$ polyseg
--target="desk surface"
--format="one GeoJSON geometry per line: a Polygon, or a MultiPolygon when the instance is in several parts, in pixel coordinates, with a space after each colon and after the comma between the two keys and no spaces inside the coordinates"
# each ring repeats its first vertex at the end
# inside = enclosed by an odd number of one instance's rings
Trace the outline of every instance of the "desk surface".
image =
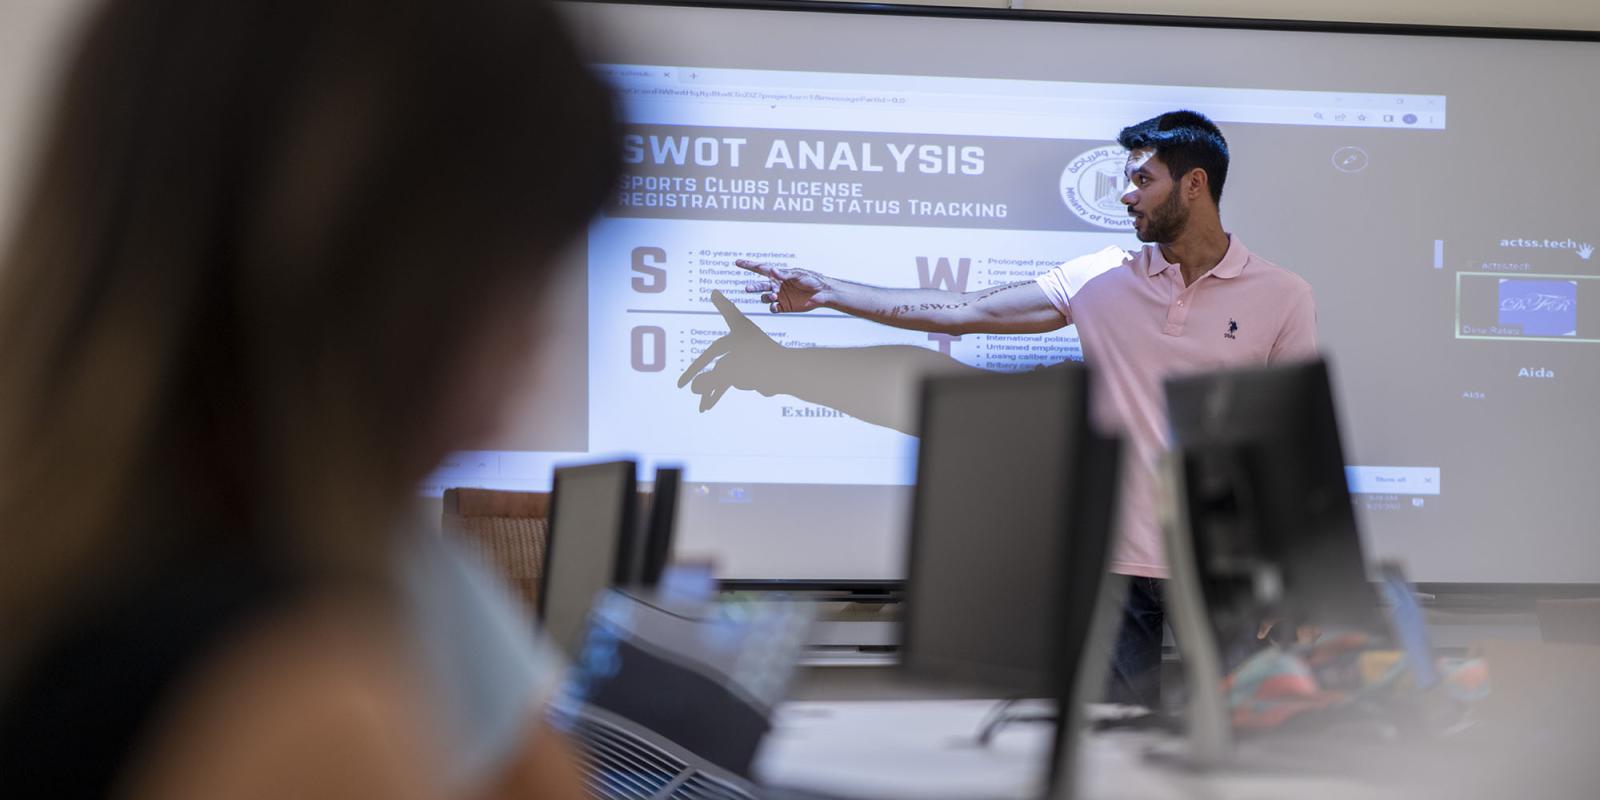
{"type": "MultiPolygon", "coordinates": [[[[1053,728],[1046,724],[1018,724],[1003,729],[986,749],[975,744],[975,734],[996,702],[991,700],[873,701],[795,702],[781,707],[757,761],[757,775],[764,784],[847,798],[914,798],[921,800],[974,800],[978,798],[1041,798],[1053,728]]],[[[1102,800],[1214,797],[1246,800],[1276,798],[1399,798],[1403,794],[1373,783],[1339,778],[1226,772],[1199,774],[1151,762],[1144,754],[1152,746],[1173,740],[1157,734],[1120,732],[1091,734],[1081,739],[1077,799],[1102,800]]]]}

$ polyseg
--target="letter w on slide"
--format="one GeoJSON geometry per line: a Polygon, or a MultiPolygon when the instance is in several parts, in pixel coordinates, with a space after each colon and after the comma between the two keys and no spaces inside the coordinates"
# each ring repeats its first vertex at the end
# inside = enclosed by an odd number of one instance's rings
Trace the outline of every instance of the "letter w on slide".
{"type": "Polygon", "coordinates": [[[944,257],[938,258],[937,263],[930,266],[930,259],[926,257],[917,257],[918,271],[920,287],[924,289],[941,289],[965,293],[969,275],[971,258],[959,258],[953,275],[950,260],[944,257]]]}

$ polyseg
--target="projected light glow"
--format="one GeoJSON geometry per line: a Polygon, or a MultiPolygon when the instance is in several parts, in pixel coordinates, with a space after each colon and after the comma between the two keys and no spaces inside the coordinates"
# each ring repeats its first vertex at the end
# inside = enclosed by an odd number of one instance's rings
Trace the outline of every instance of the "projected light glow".
{"type": "MultiPolygon", "coordinates": [[[[627,126],[621,183],[574,260],[580,278],[554,295],[557,343],[537,394],[494,450],[459,454],[425,488],[460,485],[547,489],[551,465],[631,454],[642,461],[646,481],[655,463],[686,466],[680,550],[716,557],[722,577],[753,579],[898,579],[907,485],[913,476],[914,377],[928,370],[1021,370],[1083,356],[1074,328],[1034,336],[946,335],[897,330],[827,311],[771,316],[734,261],[744,258],[879,285],[971,290],[1031,278],[1072,257],[1109,247],[1139,247],[1121,207],[1123,153],[1112,142],[1120,127],[1178,107],[1209,114],[1228,135],[1233,157],[1222,208],[1224,223],[1254,251],[1304,276],[1316,290],[1320,338],[1334,368],[1356,502],[1374,555],[1405,559],[1418,581],[1600,581],[1600,544],[1586,532],[1600,498],[1581,484],[1600,436],[1588,419],[1586,389],[1598,388],[1593,244],[1600,241],[1600,216],[1584,180],[1550,182],[1525,154],[1553,130],[1593,130],[1600,106],[1575,103],[1552,76],[1595,74],[1600,48],[1585,44],[665,7],[578,3],[569,10],[605,62],[594,67],[618,89],[627,126]],[[1249,58],[1192,59],[1213,49],[1251,54],[1249,58]],[[1138,59],[1120,45],[1136,34],[1138,59]],[[769,35],[780,12],[783,37],[769,35]]],[[[1565,174],[1600,176],[1600,153],[1563,147],[1565,174]]]]}

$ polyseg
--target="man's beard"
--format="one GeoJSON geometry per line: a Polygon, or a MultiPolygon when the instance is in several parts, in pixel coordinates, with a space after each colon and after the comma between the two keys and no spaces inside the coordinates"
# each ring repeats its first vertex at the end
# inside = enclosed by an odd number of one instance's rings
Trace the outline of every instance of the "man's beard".
{"type": "Polygon", "coordinates": [[[1147,242],[1164,243],[1176,240],[1183,233],[1188,221],[1188,209],[1181,204],[1179,192],[1175,189],[1162,204],[1146,214],[1146,225],[1143,232],[1136,234],[1140,241],[1147,242]]]}

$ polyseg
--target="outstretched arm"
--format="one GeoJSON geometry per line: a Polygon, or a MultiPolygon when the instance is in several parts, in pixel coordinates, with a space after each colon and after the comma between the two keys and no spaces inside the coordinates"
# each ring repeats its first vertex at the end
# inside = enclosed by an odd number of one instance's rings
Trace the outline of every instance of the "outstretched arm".
{"type": "Polygon", "coordinates": [[[740,259],[736,265],[763,276],[767,280],[746,285],[746,292],[759,292],[773,313],[797,313],[819,308],[829,308],[892,326],[914,330],[954,334],[979,333],[1039,333],[1063,327],[1068,322],[1033,280],[962,293],[934,289],[884,288],[837,279],[810,270],[774,267],[740,259]]]}

